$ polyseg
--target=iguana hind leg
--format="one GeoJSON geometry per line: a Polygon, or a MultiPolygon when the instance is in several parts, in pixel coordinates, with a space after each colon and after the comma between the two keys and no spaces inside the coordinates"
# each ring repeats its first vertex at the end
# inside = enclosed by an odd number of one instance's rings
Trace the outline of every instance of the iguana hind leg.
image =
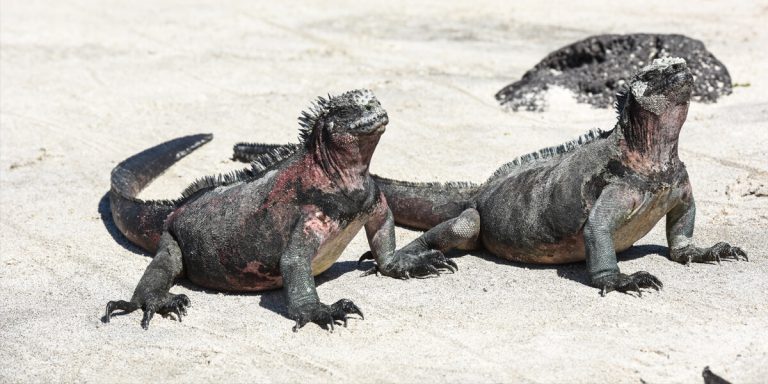
{"type": "Polygon", "coordinates": [[[443,252],[456,248],[468,250],[477,248],[477,241],[480,230],[480,216],[478,211],[474,208],[467,208],[458,217],[451,219],[437,225],[403,248],[405,250],[420,250],[433,249],[443,252]]]}
{"type": "Polygon", "coordinates": [[[185,294],[175,295],[169,292],[176,278],[182,275],[183,270],[182,254],[177,241],[166,231],[161,237],[156,255],[145,271],[136,288],[130,302],[122,300],[107,302],[104,320],[108,324],[114,311],[119,310],[129,313],[141,308],[144,312],[141,324],[144,329],[148,329],[149,323],[155,313],[165,314],[174,313],[179,321],[186,312],[186,308],[191,305],[189,299],[185,294]]]}

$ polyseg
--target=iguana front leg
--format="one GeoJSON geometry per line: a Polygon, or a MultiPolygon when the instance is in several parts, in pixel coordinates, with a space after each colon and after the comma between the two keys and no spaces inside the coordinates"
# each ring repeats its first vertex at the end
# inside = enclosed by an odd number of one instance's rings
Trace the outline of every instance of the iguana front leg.
{"type": "Polygon", "coordinates": [[[129,313],[140,308],[145,312],[140,326],[148,330],[148,326],[155,313],[165,314],[170,313],[175,313],[178,320],[181,321],[182,316],[186,314],[186,307],[190,306],[190,299],[184,294],[174,295],[169,292],[176,278],[182,275],[183,271],[182,253],[177,242],[168,232],[164,232],[160,240],[157,253],[145,271],[136,288],[130,301],[121,300],[107,302],[105,313],[103,321],[109,323],[113,311],[120,310],[129,313]]]}
{"type": "Polygon", "coordinates": [[[307,221],[302,218],[298,222],[293,231],[288,245],[280,259],[280,270],[283,280],[284,291],[287,299],[288,314],[291,319],[296,321],[292,331],[296,332],[310,321],[333,330],[335,321],[340,319],[346,328],[348,314],[357,314],[364,318],[362,311],[351,301],[347,299],[342,299],[329,306],[320,302],[311,269],[311,260],[320,247],[319,236],[304,225],[307,221]]]}
{"type": "Polygon", "coordinates": [[[708,248],[700,248],[695,246],[692,238],[694,229],[696,208],[690,185],[686,181],[683,200],[667,213],[666,229],[670,260],[685,264],[692,262],[710,262],[715,261],[719,264],[722,259],[748,260],[748,256],[741,248],[732,246],[724,242],[720,242],[708,248]]]}
{"type": "Polygon", "coordinates": [[[361,257],[360,261],[367,259],[375,259],[377,265],[363,273],[363,276],[378,273],[397,278],[406,278],[441,274],[439,269],[446,269],[454,272],[457,268],[456,263],[446,258],[441,251],[428,246],[421,247],[417,246],[405,247],[399,250],[395,250],[395,231],[393,214],[387,205],[385,197],[381,194],[379,203],[365,227],[371,251],[367,252],[361,257]]]}
{"type": "Polygon", "coordinates": [[[601,289],[601,296],[613,290],[621,292],[635,291],[641,295],[640,288],[652,288],[659,290],[663,285],[659,279],[647,272],[641,271],[628,275],[621,273],[618,267],[613,238],[614,233],[626,220],[634,205],[634,200],[630,191],[620,186],[609,186],[601,194],[592,208],[584,227],[584,234],[587,268],[592,285],[601,289]]]}

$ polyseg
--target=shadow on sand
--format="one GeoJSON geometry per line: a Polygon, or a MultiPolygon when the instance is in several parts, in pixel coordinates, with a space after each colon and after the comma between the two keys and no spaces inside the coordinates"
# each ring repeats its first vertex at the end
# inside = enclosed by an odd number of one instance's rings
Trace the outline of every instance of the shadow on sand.
{"type": "MultiPolygon", "coordinates": [[[[471,252],[472,255],[493,263],[506,266],[534,270],[556,270],[558,276],[586,285],[590,285],[586,271],[585,262],[577,262],[565,264],[535,264],[512,261],[501,258],[483,250],[471,252]]],[[[622,252],[617,255],[619,261],[626,260],[634,260],[648,255],[655,254],[665,256],[667,253],[667,247],[656,245],[642,245],[640,246],[634,246],[622,252]]],[[[469,254],[465,252],[451,252],[445,256],[452,257],[456,257],[469,254]]]]}

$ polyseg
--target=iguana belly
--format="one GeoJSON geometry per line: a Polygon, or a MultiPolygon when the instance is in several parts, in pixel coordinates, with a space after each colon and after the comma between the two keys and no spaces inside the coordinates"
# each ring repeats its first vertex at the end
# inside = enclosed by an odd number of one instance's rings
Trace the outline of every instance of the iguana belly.
{"type": "MultiPolygon", "coordinates": [[[[614,233],[613,240],[616,252],[620,252],[629,248],[638,240],[647,234],[666,214],[678,201],[678,197],[667,188],[663,189],[653,194],[649,192],[639,197],[634,207],[628,211],[625,220],[614,233]]],[[[586,257],[583,230],[579,230],[578,232],[555,243],[539,243],[530,248],[518,247],[503,244],[485,245],[488,249],[498,256],[510,260],[529,263],[544,264],[557,264],[583,261],[586,257]]]]}
{"type": "MultiPolygon", "coordinates": [[[[252,258],[242,263],[233,261],[226,255],[219,255],[219,257],[210,257],[196,258],[187,263],[187,276],[197,284],[209,288],[228,291],[260,291],[279,288],[284,284],[279,268],[279,256],[262,259],[252,258]]],[[[364,222],[359,220],[337,231],[330,233],[317,249],[311,260],[312,275],[318,275],[332,266],[352,239],[360,230],[364,222]]]]}
{"type": "Polygon", "coordinates": [[[332,265],[339,257],[345,248],[359,231],[365,223],[361,220],[352,223],[324,242],[319,248],[316,255],[312,258],[311,265],[313,277],[320,274],[332,266],[332,265]]]}
{"type": "Polygon", "coordinates": [[[618,253],[629,248],[638,240],[644,236],[665,216],[678,200],[678,196],[672,192],[668,186],[653,194],[648,191],[637,203],[636,207],[629,213],[625,223],[618,228],[613,237],[614,247],[618,253]]]}

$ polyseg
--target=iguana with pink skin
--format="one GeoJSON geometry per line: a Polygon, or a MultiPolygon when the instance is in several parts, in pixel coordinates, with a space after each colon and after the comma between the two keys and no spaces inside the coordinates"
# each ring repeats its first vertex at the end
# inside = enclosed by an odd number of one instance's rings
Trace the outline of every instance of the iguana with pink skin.
{"type": "MultiPolygon", "coordinates": [[[[431,250],[443,252],[456,248],[467,250],[483,249],[508,260],[541,264],[554,264],[586,261],[590,284],[600,289],[603,295],[611,291],[629,292],[647,288],[661,289],[662,281],[646,271],[625,274],[619,271],[616,253],[627,249],[652,229],[665,215],[670,259],[682,263],[748,259],[743,249],[721,242],[706,248],[697,248],[692,239],[696,210],[690,181],[684,165],[678,157],[678,137],[688,111],[693,85],[693,77],[684,60],[677,58],[656,59],[635,74],[628,89],[617,98],[618,122],[611,131],[592,131],[573,141],[520,157],[498,169],[485,183],[479,185],[462,182],[440,183],[417,183],[373,177],[386,197],[397,224],[428,231],[401,250],[416,253],[431,250]]],[[[258,152],[258,148],[242,145],[235,147],[235,159],[243,159],[258,152]]],[[[387,266],[378,264],[367,272],[387,272],[387,266]]],[[[374,257],[368,252],[361,259],[374,257]]]]}
{"type": "Polygon", "coordinates": [[[342,299],[331,305],[322,304],[317,294],[313,277],[329,268],[360,229],[365,228],[372,253],[380,265],[389,267],[396,277],[430,274],[440,269],[455,269],[455,264],[436,251],[400,252],[395,250],[394,220],[385,198],[367,171],[375,148],[389,120],[386,112],[370,90],[355,90],[335,97],[319,98],[315,105],[301,117],[301,144],[271,148],[255,158],[250,168],[230,174],[203,178],[188,187],[178,200],[142,201],[135,196],[151,181],[178,160],[211,139],[212,135],[195,135],[172,140],[131,157],[117,165],[112,173],[111,208],[115,224],[128,239],[155,255],[140,280],[130,300],[110,301],[106,306],[105,323],[117,309],[128,313],[141,308],[144,313],[141,325],[146,329],[155,313],[174,313],[180,321],[191,301],[186,295],[169,293],[175,279],[183,277],[202,287],[225,291],[259,291],[283,287],[287,298],[288,316],[295,321],[294,332],[310,321],[332,329],[336,320],[347,324],[347,314],[364,315],[351,300],[342,299]]]}

